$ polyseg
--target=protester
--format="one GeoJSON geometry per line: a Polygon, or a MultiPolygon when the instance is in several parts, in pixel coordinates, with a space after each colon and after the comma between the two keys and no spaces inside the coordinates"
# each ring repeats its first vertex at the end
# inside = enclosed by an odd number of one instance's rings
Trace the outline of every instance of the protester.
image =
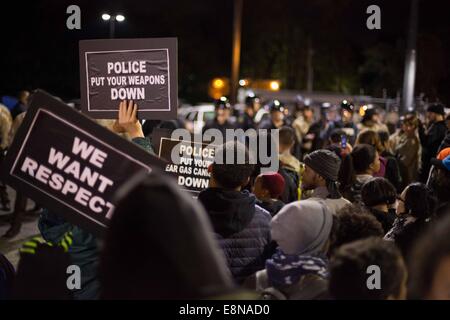
{"type": "Polygon", "coordinates": [[[322,202],[318,201],[305,200],[286,205],[271,222],[271,235],[278,245],[278,250],[271,258],[266,261],[265,268],[246,280],[245,287],[254,289],[261,294],[264,299],[312,300],[325,298],[327,289],[328,267],[328,261],[326,257],[333,220],[333,216],[326,205],[322,202]]]}
{"type": "Polygon", "coordinates": [[[306,139],[305,138],[308,132],[311,125],[313,124],[314,120],[314,114],[313,109],[309,106],[304,105],[301,110],[301,111],[300,115],[296,118],[292,124],[292,127],[295,131],[296,136],[298,141],[301,143],[306,143],[306,139]]]}
{"type": "Polygon", "coordinates": [[[322,149],[324,150],[317,150],[305,156],[304,160],[305,168],[302,178],[302,190],[313,190],[310,199],[322,199],[333,213],[350,203],[348,200],[344,199],[338,189],[337,181],[340,168],[341,161],[337,155],[331,151],[322,149]]]}
{"type": "Polygon", "coordinates": [[[373,146],[366,144],[360,144],[355,146],[350,154],[344,158],[339,174],[340,190],[345,198],[353,202],[361,202],[361,191],[363,184],[374,176],[374,174],[380,170],[380,162],[378,152],[373,146]]]}
{"type": "Polygon", "coordinates": [[[30,94],[28,91],[24,90],[25,91],[20,91],[18,95],[18,101],[16,105],[11,109],[11,115],[13,120],[20,114],[26,111],[27,110],[28,100],[30,94]]]}
{"type": "Polygon", "coordinates": [[[421,149],[417,132],[418,120],[414,114],[406,114],[401,120],[401,129],[391,136],[389,143],[393,153],[398,160],[398,162],[402,179],[402,185],[406,186],[415,181],[417,181],[417,174],[419,169],[421,149]]]}
{"type": "MultiPolygon", "coordinates": [[[[397,161],[393,155],[389,153],[387,145],[383,144],[381,139],[379,133],[372,130],[365,130],[360,133],[357,138],[356,144],[367,144],[371,145],[376,148],[380,157],[380,170],[373,176],[380,177],[384,177],[387,179],[400,191],[401,187],[401,179],[400,170],[397,161]]],[[[388,136],[387,131],[380,131],[386,133],[384,134],[386,143],[388,136]]]]}
{"type": "Polygon", "coordinates": [[[395,155],[391,152],[389,144],[389,133],[385,131],[380,131],[376,134],[378,134],[381,148],[380,152],[380,156],[386,160],[386,166],[385,173],[384,177],[392,183],[398,192],[401,192],[403,184],[400,168],[399,164],[395,155]]]}
{"type": "Polygon", "coordinates": [[[368,238],[346,244],[340,247],[330,261],[329,293],[334,299],[341,300],[402,300],[406,299],[407,290],[406,286],[407,282],[407,272],[404,261],[399,251],[394,244],[379,238],[368,238]]]}
{"type": "Polygon", "coordinates": [[[257,271],[264,268],[265,259],[270,255],[270,231],[269,224],[271,217],[269,213],[256,204],[256,197],[247,191],[241,189],[247,184],[255,166],[250,163],[249,156],[245,146],[238,142],[230,141],[216,149],[214,162],[208,168],[210,175],[209,187],[201,192],[198,197],[199,200],[205,208],[217,237],[218,242],[226,257],[228,266],[236,282],[240,283],[247,277],[257,271]],[[220,158],[225,159],[228,153],[245,155],[245,163],[221,163],[220,158]]]}
{"type": "Polygon", "coordinates": [[[450,292],[448,289],[450,286],[450,236],[450,211],[445,218],[432,226],[423,236],[416,245],[413,251],[410,261],[410,280],[408,294],[408,299],[445,300],[450,300],[450,292]]]}
{"type": "Polygon", "coordinates": [[[335,251],[341,246],[347,243],[371,237],[383,237],[385,233],[380,222],[362,206],[358,204],[348,204],[336,212],[334,224],[330,238],[330,243],[329,256],[332,256],[335,251]]]}
{"type": "Polygon", "coordinates": [[[376,108],[374,107],[366,107],[365,111],[360,123],[358,125],[358,129],[360,132],[366,130],[371,130],[376,132],[379,131],[384,131],[389,132],[388,127],[384,124],[381,121],[380,116],[376,108]]]}
{"type": "Polygon", "coordinates": [[[258,200],[257,204],[266,210],[270,213],[272,217],[275,216],[284,205],[284,204],[279,198],[283,192],[285,185],[285,180],[279,173],[275,172],[269,172],[258,175],[255,180],[253,192],[258,200]]]}
{"type": "Polygon", "coordinates": [[[226,134],[226,129],[235,129],[235,126],[231,123],[230,119],[231,111],[231,105],[226,97],[222,97],[214,102],[215,112],[215,116],[213,120],[208,120],[202,130],[203,133],[209,129],[214,129],[219,130],[225,140],[226,134]]]}
{"type": "MultiPolygon", "coordinates": [[[[42,236],[45,240],[53,243],[59,242],[65,233],[71,231],[73,235],[73,243],[68,252],[72,263],[80,267],[81,271],[81,288],[73,291],[73,297],[77,300],[84,300],[97,299],[99,296],[99,284],[97,276],[98,260],[99,251],[96,237],[78,226],[74,226],[69,223],[59,215],[44,209],[39,219],[38,226],[42,236]]],[[[130,139],[150,153],[152,152],[150,143],[148,139],[144,137],[141,125],[137,118],[137,105],[130,101],[124,101],[119,104],[118,118],[112,129],[117,133],[126,133],[130,139]]]]}
{"type": "Polygon", "coordinates": [[[415,242],[429,225],[430,219],[432,219],[436,208],[436,200],[432,194],[432,190],[422,183],[415,183],[409,184],[398,198],[398,205],[396,211],[397,217],[391,230],[385,235],[385,239],[394,241],[401,251],[404,257],[408,258],[412,247],[415,242]]]}
{"type": "Polygon", "coordinates": [[[298,176],[301,170],[301,163],[296,157],[292,155],[291,151],[295,143],[295,135],[294,130],[290,127],[284,126],[279,129],[279,141],[278,148],[279,158],[282,165],[285,169],[295,172],[297,176],[297,182],[298,180],[298,176]]]}
{"type": "Polygon", "coordinates": [[[352,146],[347,141],[348,139],[346,133],[341,129],[334,129],[331,134],[330,137],[329,141],[329,145],[324,148],[331,151],[333,151],[341,160],[342,161],[352,150],[352,146]]]}
{"type": "Polygon", "coordinates": [[[437,215],[440,216],[450,209],[450,147],[441,151],[436,158],[431,159],[431,162],[434,166],[428,184],[432,189],[437,198],[438,202],[438,206],[436,210],[437,215]]]}
{"type": "Polygon", "coordinates": [[[102,251],[99,269],[99,275],[102,289],[101,299],[196,299],[211,298],[230,293],[233,289],[231,277],[226,267],[225,261],[212,236],[212,229],[205,212],[198,203],[178,189],[176,185],[166,177],[153,173],[148,176],[134,176],[118,193],[118,203],[105,239],[105,246],[102,251]]]}
{"type": "Polygon", "coordinates": [[[432,104],[427,109],[427,124],[426,128],[422,123],[419,123],[418,131],[420,140],[422,147],[422,151],[420,175],[420,181],[424,183],[427,181],[431,165],[430,160],[437,155],[440,146],[446,134],[447,130],[446,124],[444,120],[445,116],[444,106],[440,104],[432,104]]]}
{"type": "Polygon", "coordinates": [[[363,203],[382,225],[384,232],[386,233],[391,229],[396,216],[396,211],[395,207],[396,201],[396,191],[394,186],[385,178],[375,177],[364,183],[361,190],[361,197],[363,203]]]}

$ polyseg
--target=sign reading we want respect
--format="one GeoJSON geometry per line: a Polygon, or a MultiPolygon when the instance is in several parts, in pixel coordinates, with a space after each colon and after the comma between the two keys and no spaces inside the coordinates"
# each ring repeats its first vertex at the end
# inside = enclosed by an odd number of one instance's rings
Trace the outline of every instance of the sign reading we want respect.
{"type": "Polygon", "coordinates": [[[101,237],[108,226],[113,213],[116,191],[130,178],[136,174],[145,174],[164,167],[163,162],[140,147],[99,125],[43,91],[39,91],[32,96],[27,114],[8,152],[2,168],[2,174],[5,182],[54,213],[62,215],[71,223],[78,225],[101,237]]]}
{"type": "Polygon", "coordinates": [[[83,40],[79,42],[80,65],[81,99],[83,112],[94,118],[103,118],[113,119],[117,117],[118,105],[121,100],[132,100],[139,106],[138,115],[140,119],[175,119],[177,115],[177,38],[154,38],[152,39],[119,39],[97,40],[83,40]]]}

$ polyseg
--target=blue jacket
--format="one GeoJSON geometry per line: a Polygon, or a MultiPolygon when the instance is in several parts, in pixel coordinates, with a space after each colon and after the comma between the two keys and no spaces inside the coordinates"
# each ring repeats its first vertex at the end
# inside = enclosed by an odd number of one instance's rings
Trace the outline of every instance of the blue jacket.
{"type": "Polygon", "coordinates": [[[204,206],[212,223],[219,245],[223,251],[227,261],[228,266],[235,280],[238,284],[242,283],[247,277],[253,274],[257,271],[265,268],[265,260],[271,256],[272,252],[272,247],[269,224],[271,219],[270,213],[256,205],[256,199],[254,195],[244,191],[240,192],[236,191],[232,191],[216,188],[208,188],[200,193],[198,198],[204,206]]]}
{"type": "MultiPolygon", "coordinates": [[[[60,216],[50,212],[45,208],[39,219],[38,226],[43,238],[47,241],[54,242],[59,242],[64,234],[69,231],[72,231],[73,237],[73,242],[68,251],[70,255],[72,263],[80,267],[81,273],[81,289],[72,291],[74,299],[79,300],[88,300],[97,299],[99,295],[99,283],[97,277],[97,271],[99,259],[96,237],[82,229],[67,222],[60,216]]],[[[148,139],[144,138],[134,138],[133,142],[144,148],[150,153],[154,154],[148,139]]]]}

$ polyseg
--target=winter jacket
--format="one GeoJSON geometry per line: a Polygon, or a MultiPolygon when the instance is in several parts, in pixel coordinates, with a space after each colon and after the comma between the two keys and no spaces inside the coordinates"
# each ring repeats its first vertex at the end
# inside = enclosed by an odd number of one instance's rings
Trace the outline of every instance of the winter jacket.
{"type": "Polygon", "coordinates": [[[259,270],[264,269],[265,265],[265,260],[271,256],[272,252],[272,248],[269,222],[270,224],[271,216],[267,211],[256,205],[256,199],[254,195],[246,191],[234,191],[217,188],[208,188],[200,193],[198,198],[205,208],[210,219],[220,247],[223,251],[227,261],[228,266],[236,282],[240,284],[245,278],[259,270]]]}
{"type": "Polygon", "coordinates": [[[350,204],[352,203],[343,197],[336,199],[334,199],[328,198],[329,193],[326,187],[319,187],[315,189],[314,189],[309,199],[312,200],[316,199],[319,200],[323,200],[333,214],[335,214],[341,209],[345,206],[350,204]]]}
{"type": "Polygon", "coordinates": [[[276,215],[281,209],[285,204],[281,201],[279,200],[269,199],[271,200],[267,200],[261,201],[262,200],[257,200],[257,205],[264,209],[268,211],[272,217],[276,215]]]}

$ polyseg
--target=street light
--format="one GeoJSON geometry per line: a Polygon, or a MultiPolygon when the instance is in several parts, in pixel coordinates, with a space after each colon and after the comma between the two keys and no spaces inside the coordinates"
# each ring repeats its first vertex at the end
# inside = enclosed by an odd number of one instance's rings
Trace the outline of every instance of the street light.
{"type": "Polygon", "coordinates": [[[121,14],[118,14],[114,16],[111,16],[111,15],[107,13],[103,13],[102,16],[101,16],[104,21],[109,21],[110,27],[110,38],[114,38],[115,25],[115,21],[122,22],[125,20],[125,16],[121,14]]]}

